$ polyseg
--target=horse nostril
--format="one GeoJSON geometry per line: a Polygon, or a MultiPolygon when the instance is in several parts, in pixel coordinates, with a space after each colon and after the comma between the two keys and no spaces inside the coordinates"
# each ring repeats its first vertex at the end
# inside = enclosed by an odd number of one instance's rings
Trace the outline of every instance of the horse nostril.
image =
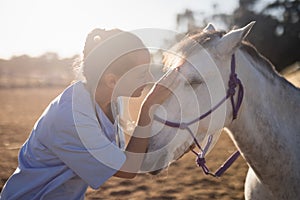
{"type": "Polygon", "coordinates": [[[158,169],[160,170],[157,170],[149,172],[151,175],[155,175],[159,174],[162,170],[163,169],[158,169]]]}
{"type": "Polygon", "coordinates": [[[193,150],[195,147],[196,146],[195,143],[191,143],[193,144],[189,147],[189,150],[193,150]]]}

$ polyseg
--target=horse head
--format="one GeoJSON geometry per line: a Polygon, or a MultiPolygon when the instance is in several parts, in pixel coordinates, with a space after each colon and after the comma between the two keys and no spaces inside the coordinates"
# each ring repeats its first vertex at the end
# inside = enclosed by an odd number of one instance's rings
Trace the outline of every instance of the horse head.
{"type": "Polygon", "coordinates": [[[186,36],[172,48],[164,54],[163,64],[165,72],[167,73],[175,69],[179,70],[178,84],[170,98],[157,108],[155,112],[155,117],[152,126],[152,134],[147,152],[145,156],[144,162],[141,170],[145,172],[152,172],[154,175],[162,169],[167,168],[170,163],[180,158],[193,147],[195,140],[203,147],[207,144],[208,138],[213,139],[207,151],[211,150],[218,139],[223,128],[232,121],[233,114],[230,101],[226,99],[221,103],[219,102],[226,97],[228,93],[228,83],[231,72],[230,66],[232,57],[239,45],[246,36],[254,23],[253,22],[241,29],[232,30],[227,33],[220,31],[216,31],[215,27],[211,24],[199,32],[186,36]],[[212,110],[218,104],[218,108],[212,110]],[[165,122],[171,122],[167,126],[165,122]]]}

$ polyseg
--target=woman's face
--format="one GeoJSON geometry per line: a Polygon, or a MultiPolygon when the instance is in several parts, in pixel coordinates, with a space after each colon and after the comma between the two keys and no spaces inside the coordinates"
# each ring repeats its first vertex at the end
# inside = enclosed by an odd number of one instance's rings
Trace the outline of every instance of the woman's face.
{"type": "Polygon", "coordinates": [[[135,52],[130,55],[132,61],[128,71],[127,71],[123,74],[118,76],[117,80],[116,85],[114,88],[113,94],[113,98],[115,98],[119,96],[137,97],[141,95],[142,91],[145,86],[146,85],[152,82],[152,77],[149,71],[150,57],[149,53],[144,51],[136,52],[135,52]]]}
{"type": "Polygon", "coordinates": [[[141,65],[141,66],[133,68],[119,78],[117,82],[116,86],[114,90],[114,94],[117,96],[126,96],[130,97],[131,96],[135,97],[140,96],[142,91],[146,84],[150,82],[151,81],[151,77],[149,71],[149,66],[147,65],[141,65]]]}

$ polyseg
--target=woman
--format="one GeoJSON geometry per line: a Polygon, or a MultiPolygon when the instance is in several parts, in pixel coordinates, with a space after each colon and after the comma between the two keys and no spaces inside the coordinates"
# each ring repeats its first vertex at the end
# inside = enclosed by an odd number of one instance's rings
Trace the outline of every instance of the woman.
{"type": "Polygon", "coordinates": [[[36,123],[28,139],[21,148],[19,155],[19,164],[16,170],[6,183],[1,194],[1,199],[83,199],[88,186],[97,189],[110,177],[131,178],[135,177],[142,163],[144,155],[147,151],[148,141],[152,119],[152,105],[160,104],[171,94],[167,86],[173,87],[176,72],[171,73],[168,77],[161,80],[159,84],[155,84],[144,100],[141,108],[138,123],[125,149],[123,137],[114,124],[117,110],[117,96],[139,96],[142,86],[146,84],[146,72],[130,75],[138,67],[149,64],[151,56],[139,38],[130,33],[117,30],[107,31],[95,28],[87,37],[83,53],[84,57],[82,64],[85,81],[79,81],[72,84],[53,100],[36,123]]]}

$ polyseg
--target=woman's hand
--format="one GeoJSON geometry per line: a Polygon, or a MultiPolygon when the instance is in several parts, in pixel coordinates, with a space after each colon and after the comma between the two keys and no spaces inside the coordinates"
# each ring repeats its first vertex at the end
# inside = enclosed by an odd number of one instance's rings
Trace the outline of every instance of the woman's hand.
{"type": "Polygon", "coordinates": [[[153,114],[149,113],[151,108],[156,105],[160,105],[172,94],[172,90],[177,86],[178,82],[178,71],[179,70],[175,69],[174,70],[169,73],[168,73],[161,78],[158,82],[156,82],[146,97],[144,101],[141,109],[140,118],[138,125],[144,126],[149,124],[151,121],[152,115],[153,114]]]}

